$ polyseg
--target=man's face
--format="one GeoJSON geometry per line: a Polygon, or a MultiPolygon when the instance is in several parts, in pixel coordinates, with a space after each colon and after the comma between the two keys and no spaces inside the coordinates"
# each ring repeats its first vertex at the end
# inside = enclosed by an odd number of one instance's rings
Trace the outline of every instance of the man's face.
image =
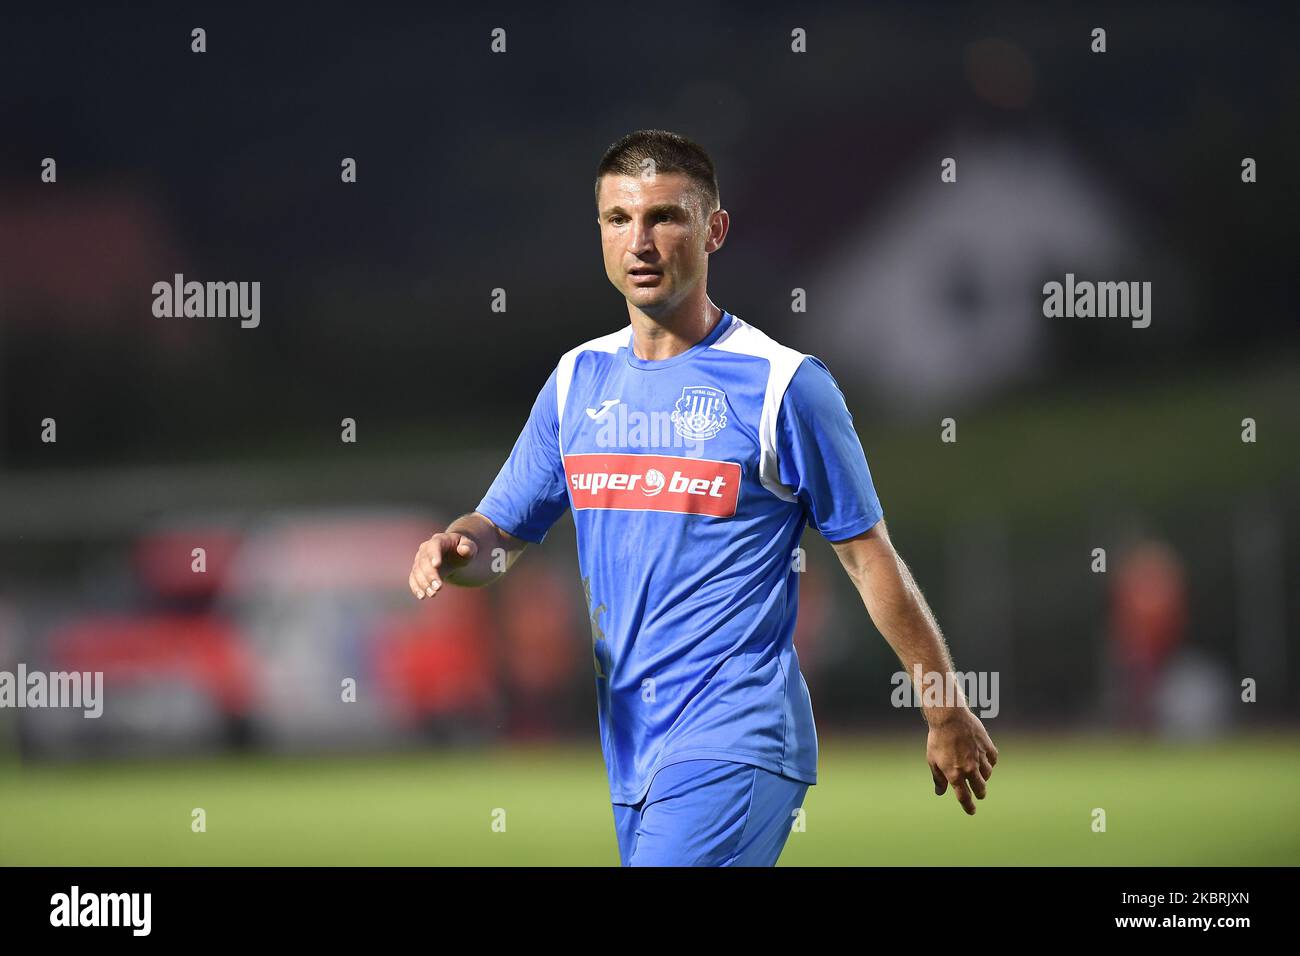
{"type": "Polygon", "coordinates": [[[649,177],[609,174],[601,178],[597,208],[607,277],[631,304],[650,316],[667,314],[706,276],[708,255],[722,244],[728,223],[725,211],[711,212],[703,208],[704,198],[688,177],[678,173],[664,173],[649,177]]]}

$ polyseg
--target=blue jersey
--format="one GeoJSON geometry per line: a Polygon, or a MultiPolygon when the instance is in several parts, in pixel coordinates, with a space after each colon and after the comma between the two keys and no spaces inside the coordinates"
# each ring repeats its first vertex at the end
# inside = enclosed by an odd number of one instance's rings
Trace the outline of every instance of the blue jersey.
{"type": "Polygon", "coordinates": [[[581,579],[588,599],[601,740],[613,803],[636,805],[659,767],[696,758],[724,759],[749,764],[815,785],[818,747],[811,703],[792,641],[797,610],[800,539],[808,522],[832,542],[867,532],[883,515],[850,413],[834,378],[819,360],[779,344],[756,328],[725,311],[708,336],[678,356],[653,362],[634,355],[631,324],[563,354],[539,395],[519,439],[477,510],[509,534],[536,543],[567,509],[574,513],[581,579]]]}

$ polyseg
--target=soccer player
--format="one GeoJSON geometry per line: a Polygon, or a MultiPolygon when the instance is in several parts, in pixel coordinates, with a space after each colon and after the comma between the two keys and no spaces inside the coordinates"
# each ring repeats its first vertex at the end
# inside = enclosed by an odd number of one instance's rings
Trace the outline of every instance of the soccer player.
{"type": "Polygon", "coordinates": [[[623,865],[774,865],[808,788],[817,781],[817,742],[810,698],[792,641],[797,610],[799,542],[808,522],[831,542],[871,616],[909,674],[937,675],[956,695],[922,709],[929,726],[927,753],[936,795],[951,787],[968,815],[982,798],[998,752],[952,678],[953,664],[932,613],[889,538],[863,450],[841,392],[824,363],[784,345],[710,301],[706,288],[709,258],[727,239],[730,215],[721,208],[713,161],[700,146],[675,133],[643,129],[609,147],[597,169],[596,199],[606,275],[626,300],[629,324],[564,352],[542,389],[509,457],[477,508],[420,544],[408,582],[418,599],[433,598],[445,583],[479,587],[497,578],[571,508],[590,620],[600,732],[623,865]]]}

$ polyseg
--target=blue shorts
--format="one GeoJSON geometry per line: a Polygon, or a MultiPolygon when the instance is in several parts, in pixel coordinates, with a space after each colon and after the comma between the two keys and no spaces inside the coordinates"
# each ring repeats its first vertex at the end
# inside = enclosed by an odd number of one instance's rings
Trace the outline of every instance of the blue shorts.
{"type": "Polygon", "coordinates": [[[710,759],[692,759],[668,765],[656,772],[644,801],[636,806],[613,804],[620,856],[623,866],[774,866],[782,850],[809,785],[744,763],[710,759]]]}

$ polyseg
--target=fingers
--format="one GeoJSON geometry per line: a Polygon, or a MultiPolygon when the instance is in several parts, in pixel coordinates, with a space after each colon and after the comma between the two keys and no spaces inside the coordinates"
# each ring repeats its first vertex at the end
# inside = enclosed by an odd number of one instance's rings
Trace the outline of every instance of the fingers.
{"type": "Polygon", "coordinates": [[[987,777],[986,768],[991,774],[991,764],[981,750],[978,756],[978,761],[970,760],[964,765],[956,767],[949,772],[948,777],[958,801],[969,816],[976,813],[975,799],[984,800],[987,795],[987,777]]]}
{"type": "Polygon", "coordinates": [[[978,764],[973,759],[964,765],[954,763],[948,770],[941,770],[936,763],[929,763],[935,787],[935,795],[943,795],[950,784],[957,800],[968,815],[974,815],[976,811],[975,799],[982,800],[987,797],[987,775],[984,771],[985,767],[992,768],[981,753],[978,764]]]}
{"type": "Polygon", "coordinates": [[[998,763],[998,750],[985,732],[979,753],[980,771],[983,778],[987,781],[991,775],[993,767],[998,763]]]}
{"type": "Polygon", "coordinates": [[[963,775],[955,771],[949,779],[956,797],[963,808],[968,815],[974,815],[976,811],[974,799],[963,775]]]}
{"type": "Polygon", "coordinates": [[[420,599],[435,593],[433,582],[437,575],[429,556],[429,541],[421,544],[414,561],[412,571],[410,576],[415,596],[420,599]]]}
{"type": "Polygon", "coordinates": [[[441,586],[441,582],[434,567],[424,555],[417,555],[416,561],[408,581],[413,594],[420,599],[433,596],[441,586]]]}
{"type": "Polygon", "coordinates": [[[935,787],[935,795],[941,795],[947,790],[948,782],[944,774],[931,762],[930,767],[935,787]]]}
{"type": "Polygon", "coordinates": [[[467,536],[463,535],[459,535],[459,541],[456,546],[455,551],[457,556],[465,560],[469,560],[473,558],[477,551],[477,545],[475,541],[467,536]]]}
{"type": "Polygon", "coordinates": [[[970,788],[977,799],[981,800],[985,799],[987,792],[986,782],[979,770],[974,768],[964,774],[964,781],[969,784],[970,788]]]}
{"type": "MultiPolygon", "coordinates": [[[[409,581],[412,591],[418,599],[435,596],[443,585],[441,570],[443,559],[444,547],[451,544],[453,539],[460,538],[465,541],[462,536],[439,533],[422,543],[418,549],[409,581]]],[[[474,544],[470,540],[471,550],[474,544]]]]}
{"type": "Polygon", "coordinates": [[[425,596],[430,597],[435,596],[444,584],[443,577],[451,535],[440,534],[433,537],[426,548],[422,565],[428,581],[425,590],[425,596]]]}

